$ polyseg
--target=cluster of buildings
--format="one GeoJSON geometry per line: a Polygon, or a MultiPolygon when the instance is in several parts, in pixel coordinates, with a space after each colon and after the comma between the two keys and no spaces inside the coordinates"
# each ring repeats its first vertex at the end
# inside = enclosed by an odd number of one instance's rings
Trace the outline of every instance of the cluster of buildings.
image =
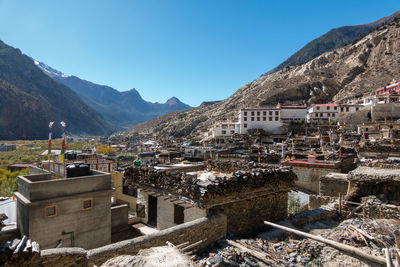
{"type": "Polygon", "coordinates": [[[248,108],[240,109],[237,120],[233,121],[224,121],[215,123],[206,134],[206,138],[211,138],[230,137],[236,134],[246,134],[251,133],[255,129],[264,131],[271,134],[282,134],[287,132],[287,125],[294,122],[301,123],[327,123],[337,121],[340,116],[355,113],[363,109],[369,108],[373,109],[376,105],[396,103],[400,101],[400,82],[396,82],[382,88],[376,89],[373,96],[353,100],[341,103],[314,104],[309,107],[300,105],[278,105],[275,107],[266,107],[248,108]]]}

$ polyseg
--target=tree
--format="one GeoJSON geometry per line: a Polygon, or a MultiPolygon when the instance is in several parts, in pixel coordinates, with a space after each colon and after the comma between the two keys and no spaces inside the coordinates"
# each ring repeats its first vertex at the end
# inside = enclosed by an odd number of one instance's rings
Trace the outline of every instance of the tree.
{"type": "Polygon", "coordinates": [[[16,178],[20,175],[28,174],[29,173],[28,169],[23,169],[19,171],[11,172],[10,171],[6,169],[0,168],[0,183],[1,181],[0,190],[0,196],[11,197],[15,191],[16,192],[18,189],[17,182],[18,178],[16,178]]]}

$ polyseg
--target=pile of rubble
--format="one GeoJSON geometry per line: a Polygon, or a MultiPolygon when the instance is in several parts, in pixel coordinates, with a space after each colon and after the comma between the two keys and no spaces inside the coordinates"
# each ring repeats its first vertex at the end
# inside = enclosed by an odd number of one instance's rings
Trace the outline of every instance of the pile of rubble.
{"type": "MultiPolygon", "coordinates": [[[[243,239],[234,241],[228,240],[219,242],[211,249],[207,253],[197,256],[196,260],[200,266],[261,266],[265,265],[278,266],[370,266],[368,262],[357,259],[344,254],[337,250],[323,243],[306,238],[302,239],[295,236],[285,235],[282,231],[281,236],[274,236],[273,239],[258,238],[254,239],[243,239]]],[[[393,261],[394,261],[398,252],[394,249],[395,243],[395,238],[394,231],[399,228],[400,221],[382,219],[384,220],[362,219],[356,218],[346,220],[340,223],[337,227],[330,229],[314,229],[309,232],[315,235],[319,235],[327,239],[358,248],[368,254],[375,256],[385,257],[382,248],[388,248],[393,261]]]]}
{"type": "Polygon", "coordinates": [[[227,196],[241,192],[246,192],[263,187],[264,188],[271,188],[275,191],[286,190],[293,187],[296,176],[288,167],[277,167],[255,168],[250,170],[227,172],[221,170],[234,169],[227,164],[226,169],[219,164],[219,167],[212,170],[192,173],[185,173],[176,171],[166,172],[158,171],[152,168],[140,167],[131,167],[125,169],[124,178],[124,186],[131,186],[149,187],[186,197],[194,201],[200,205],[205,204],[210,200],[214,199],[221,196],[227,196]]]}
{"type": "Polygon", "coordinates": [[[37,257],[37,259],[40,252],[40,248],[38,243],[29,239],[25,235],[20,239],[15,239],[12,241],[7,241],[4,246],[0,250],[0,265],[3,266],[7,264],[9,266],[18,266],[20,262],[26,261],[30,258],[37,257]]]}

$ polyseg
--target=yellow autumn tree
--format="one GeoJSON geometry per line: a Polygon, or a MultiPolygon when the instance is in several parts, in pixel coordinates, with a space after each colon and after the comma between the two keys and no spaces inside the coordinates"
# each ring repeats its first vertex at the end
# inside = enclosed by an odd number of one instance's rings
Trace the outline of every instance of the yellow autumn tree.
{"type": "Polygon", "coordinates": [[[113,148],[109,146],[98,145],[100,146],[96,146],[96,152],[99,154],[104,154],[108,155],[115,152],[116,150],[113,148]]]}

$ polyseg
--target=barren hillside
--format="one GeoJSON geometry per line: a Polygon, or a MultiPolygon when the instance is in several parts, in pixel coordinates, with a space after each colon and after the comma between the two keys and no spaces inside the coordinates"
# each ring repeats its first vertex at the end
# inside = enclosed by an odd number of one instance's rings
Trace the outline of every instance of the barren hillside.
{"type": "Polygon", "coordinates": [[[180,136],[193,134],[210,126],[213,122],[226,119],[233,119],[237,117],[237,113],[240,108],[268,105],[274,105],[278,103],[321,103],[358,96],[370,94],[377,88],[387,84],[393,80],[399,79],[400,63],[400,19],[382,27],[350,45],[326,53],[302,65],[286,68],[278,72],[261,77],[239,88],[232,96],[225,100],[208,106],[202,106],[184,111],[176,112],[163,116],[151,121],[134,126],[127,132],[153,131],[159,136],[180,136]]]}

